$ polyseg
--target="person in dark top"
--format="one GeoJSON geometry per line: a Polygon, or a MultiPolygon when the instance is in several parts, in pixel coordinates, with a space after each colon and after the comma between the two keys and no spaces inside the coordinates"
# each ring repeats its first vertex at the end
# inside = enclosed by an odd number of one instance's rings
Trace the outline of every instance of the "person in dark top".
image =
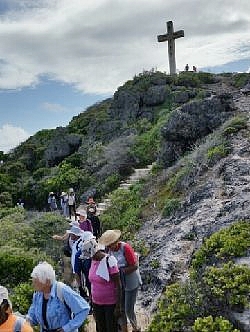
{"type": "Polygon", "coordinates": [[[88,209],[88,213],[87,217],[91,222],[93,230],[93,234],[96,238],[97,240],[101,235],[101,225],[99,217],[96,215],[96,211],[95,207],[91,207],[91,205],[88,209]]]}

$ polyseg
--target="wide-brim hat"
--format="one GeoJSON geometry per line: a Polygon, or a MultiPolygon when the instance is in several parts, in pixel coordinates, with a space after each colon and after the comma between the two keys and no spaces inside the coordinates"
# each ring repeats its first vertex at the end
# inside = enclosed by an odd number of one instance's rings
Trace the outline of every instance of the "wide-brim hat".
{"type": "Polygon", "coordinates": [[[73,234],[77,236],[81,236],[83,233],[83,231],[77,226],[73,225],[70,229],[66,231],[66,233],[71,234],[73,234]]]}
{"type": "Polygon", "coordinates": [[[121,231],[119,230],[106,230],[99,239],[98,242],[99,243],[106,246],[111,245],[111,244],[117,242],[121,235],[121,231]]]}
{"type": "Polygon", "coordinates": [[[8,292],[7,288],[3,287],[5,286],[0,286],[0,303],[1,305],[4,299],[8,300],[8,292]]]}

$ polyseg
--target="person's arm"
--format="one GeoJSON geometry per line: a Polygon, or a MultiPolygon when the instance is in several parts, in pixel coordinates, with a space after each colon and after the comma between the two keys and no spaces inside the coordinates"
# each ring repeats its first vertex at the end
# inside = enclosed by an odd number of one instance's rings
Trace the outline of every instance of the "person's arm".
{"type": "Polygon", "coordinates": [[[116,290],[116,300],[115,313],[116,317],[122,316],[121,315],[121,301],[122,287],[120,278],[120,274],[118,273],[111,275],[111,280],[113,280],[115,284],[116,290]]]}
{"type": "Polygon", "coordinates": [[[69,235],[69,234],[65,232],[64,234],[60,236],[61,235],[56,235],[56,234],[52,236],[53,239],[58,240],[64,241],[64,240],[68,239],[69,235]]]}
{"type": "Polygon", "coordinates": [[[39,323],[36,317],[35,312],[35,308],[37,304],[37,294],[35,293],[34,292],[33,297],[32,303],[31,305],[26,316],[25,317],[25,318],[30,324],[35,326],[38,325],[39,325],[39,323]]]}
{"type": "Polygon", "coordinates": [[[138,266],[138,261],[134,251],[132,247],[127,243],[125,243],[124,246],[124,254],[128,265],[126,267],[122,267],[121,270],[124,274],[130,274],[135,271],[137,270],[138,266]]]}
{"type": "Polygon", "coordinates": [[[90,309],[89,304],[80,295],[73,291],[70,287],[65,285],[63,288],[63,293],[64,299],[67,304],[71,310],[73,314],[73,318],[70,319],[68,323],[61,327],[61,331],[64,332],[68,332],[73,331],[79,328],[83,323],[87,317],[90,309]]]}

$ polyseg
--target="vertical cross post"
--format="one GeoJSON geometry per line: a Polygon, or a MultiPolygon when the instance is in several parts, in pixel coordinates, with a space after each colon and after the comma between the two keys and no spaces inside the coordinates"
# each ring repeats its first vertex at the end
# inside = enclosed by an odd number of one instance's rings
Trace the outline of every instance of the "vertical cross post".
{"type": "Polygon", "coordinates": [[[163,42],[168,41],[168,47],[169,63],[170,75],[172,75],[176,74],[176,69],[175,50],[175,39],[182,37],[184,37],[184,30],[181,30],[174,32],[173,23],[172,21],[168,21],[167,24],[167,34],[157,36],[158,42],[163,42]]]}

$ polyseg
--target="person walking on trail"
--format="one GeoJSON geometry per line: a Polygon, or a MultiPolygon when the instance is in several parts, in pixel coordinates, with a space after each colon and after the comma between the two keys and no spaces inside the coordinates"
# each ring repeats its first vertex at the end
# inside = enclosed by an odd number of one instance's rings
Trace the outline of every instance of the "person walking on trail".
{"type": "MultiPolygon", "coordinates": [[[[83,248],[84,242],[89,241],[89,240],[94,238],[94,236],[91,232],[85,231],[84,230],[82,237],[82,242],[81,247],[77,252],[75,256],[75,260],[74,271],[75,272],[74,277],[78,286],[80,294],[83,297],[88,301],[90,302],[90,307],[91,305],[91,285],[89,279],[89,271],[91,264],[91,258],[84,258],[83,253],[83,248]]],[[[92,306],[90,310],[92,311],[92,306]]]]}
{"type": "Polygon", "coordinates": [[[185,71],[189,71],[189,66],[190,65],[186,64],[185,69],[185,71]]]}
{"type": "Polygon", "coordinates": [[[65,255],[71,258],[71,265],[72,271],[74,274],[75,256],[76,252],[79,250],[82,242],[82,240],[81,236],[82,236],[84,232],[79,228],[78,222],[73,221],[73,222],[69,223],[72,225],[70,229],[66,231],[63,235],[58,235],[56,234],[51,237],[55,240],[65,241],[64,249],[65,255]]]}
{"type": "Polygon", "coordinates": [[[91,283],[91,295],[93,308],[93,312],[96,322],[96,330],[99,332],[118,332],[117,318],[121,316],[121,309],[120,305],[121,301],[121,283],[117,261],[114,257],[107,255],[98,244],[95,239],[93,239],[84,242],[82,248],[82,256],[86,258],[92,258],[89,274],[89,279],[91,283]]]}
{"type": "Polygon", "coordinates": [[[12,305],[9,299],[8,294],[8,290],[4,286],[0,286],[0,332],[33,332],[33,328],[30,325],[24,318],[19,316],[12,311],[12,305]]]}
{"type": "Polygon", "coordinates": [[[93,233],[93,229],[91,221],[87,218],[87,214],[86,210],[82,209],[78,209],[76,213],[79,218],[78,222],[79,224],[79,228],[84,231],[88,231],[92,233],[93,233]]]}
{"type": "Polygon", "coordinates": [[[50,192],[48,198],[48,202],[50,211],[52,212],[57,210],[57,206],[56,197],[54,193],[55,192],[50,192]]]}
{"type": "Polygon", "coordinates": [[[66,192],[62,192],[60,198],[60,202],[63,216],[66,217],[68,217],[69,213],[68,212],[68,194],[66,192]]]}
{"type": "Polygon", "coordinates": [[[31,274],[33,286],[35,290],[33,297],[32,303],[28,311],[27,319],[29,320],[31,324],[35,326],[40,325],[40,332],[77,332],[79,327],[82,326],[88,315],[89,311],[89,306],[87,302],[68,285],[56,281],[55,271],[49,263],[45,262],[40,262],[33,270],[31,274]]]}
{"type": "Polygon", "coordinates": [[[76,197],[75,195],[74,190],[75,189],[71,188],[70,187],[68,197],[68,201],[69,217],[71,221],[72,216],[76,217],[75,218],[75,220],[77,220],[76,209],[76,197]]]}
{"type": "Polygon", "coordinates": [[[88,212],[87,217],[91,222],[93,230],[93,233],[97,240],[100,237],[101,233],[101,223],[99,218],[96,214],[96,208],[95,208],[91,206],[88,208],[88,212]]]}
{"type": "Polygon", "coordinates": [[[123,332],[127,332],[127,319],[129,320],[132,326],[132,332],[140,332],[141,330],[138,326],[135,311],[135,306],[138,289],[141,284],[141,279],[139,271],[139,264],[138,259],[134,251],[131,246],[127,243],[119,240],[121,235],[121,230],[106,230],[99,239],[99,243],[106,246],[109,254],[114,256],[117,259],[121,277],[123,291],[122,302],[122,309],[125,310],[125,315],[123,316],[122,329],[123,332]]]}

